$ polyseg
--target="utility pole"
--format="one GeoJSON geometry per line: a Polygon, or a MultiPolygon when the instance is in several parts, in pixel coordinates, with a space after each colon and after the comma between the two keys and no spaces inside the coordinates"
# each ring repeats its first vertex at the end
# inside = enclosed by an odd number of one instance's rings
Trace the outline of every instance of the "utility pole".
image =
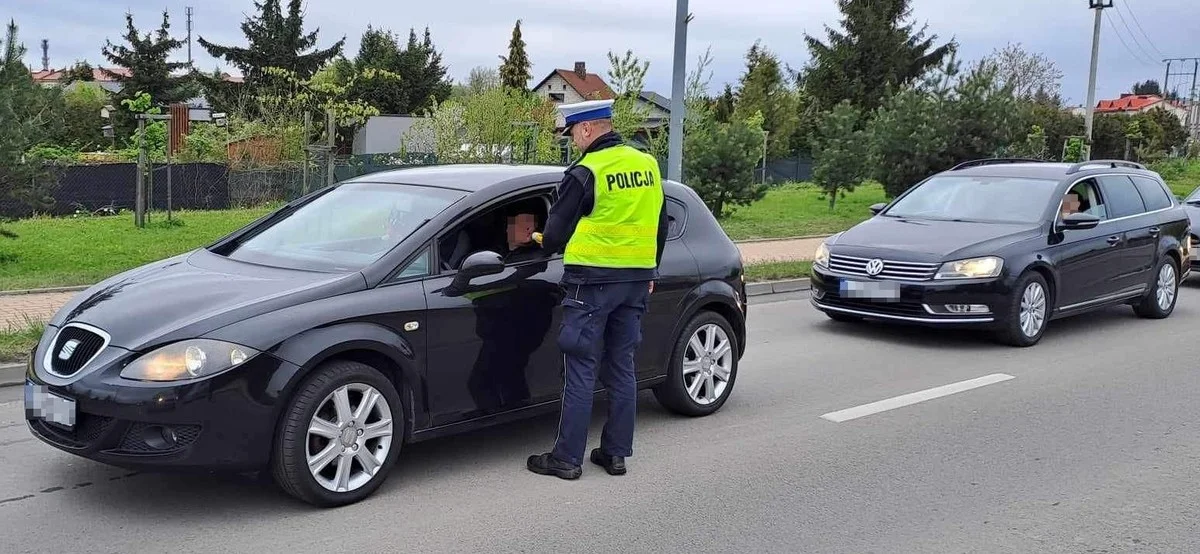
{"type": "Polygon", "coordinates": [[[1191,85],[1185,104],[1187,111],[1187,118],[1186,128],[1193,139],[1200,140],[1200,104],[1200,100],[1197,96],[1197,76],[1200,72],[1200,58],[1193,57],[1189,58],[1174,58],[1163,60],[1168,63],[1168,67],[1162,88],[1164,99],[1168,101],[1172,91],[1168,87],[1172,76],[1185,78],[1191,75],[1191,85]],[[1181,71],[1171,72],[1170,68],[1172,62],[1179,62],[1184,63],[1189,61],[1193,62],[1193,68],[1190,72],[1185,70],[1181,71]]]}
{"type": "Polygon", "coordinates": [[[1113,0],[1089,0],[1089,8],[1095,11],[1093,40],[1091,54],[1090,71],[1085,122],[1086,147],[1087,151],[1083,159],[1090,159],[1093,131],[1093,124],[1095,105],[1095,89],[1099,51],[1099,43],[1102,20],[1102,9],[1113,7],[1113,0]]]}
{"type": "Polygon", "coordinates": [[[192,45],[192,39],[193,23],[192,24],[193,9],[189,5],[186,9],[186,19],[187,41],[187,56],[189,68],[193,68],[192,45]]]}
{"type": "Polygon", "coordinates": [[[667,178],[678,182],[682,180],[683,131],[683,124],[685,105],[686,54],[688,14],[688,0],[677,0],[677,10],[675,24],[675,32],[672,93],[670,117],[668,135],[669,140],[668,151],[667,178]]]}
{"type": "Polygon", "coordinates": [[[334,112],[332,109],[327,109],[327,130],[328,152],[326,160],[327,164],[327,179],[326,186],[332,186],[335,180],[334,165],[335,136],[336,130],[334,112]]]}

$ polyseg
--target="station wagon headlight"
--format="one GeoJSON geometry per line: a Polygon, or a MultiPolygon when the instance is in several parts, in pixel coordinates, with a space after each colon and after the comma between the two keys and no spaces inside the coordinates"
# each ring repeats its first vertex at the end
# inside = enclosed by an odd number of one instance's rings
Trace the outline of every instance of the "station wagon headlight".
{"type": "Polygon", "coordinates": [[[238,366],[257,355],[258,351],[243,346],[216,340],[202,339],[193,339],[166,345],[136,359],[121,371],[121,376],[128,379],[159,382],[189,380],[210,377],[238,366]]]}
{"type": "Polygon", "coordinates": [[[935,275],[935,279],[964,279],[989,278],[998,276],[1003,268],[1003,259],[992,256],[954,261],[944,263],[935,275]]]}
{"type": "Polygon", "coordinates": [[[829,249],[826,243],[822,242],[817,248],[814,257],[814,265],[821,266],[828,266],[830,255],[829,249]]]}

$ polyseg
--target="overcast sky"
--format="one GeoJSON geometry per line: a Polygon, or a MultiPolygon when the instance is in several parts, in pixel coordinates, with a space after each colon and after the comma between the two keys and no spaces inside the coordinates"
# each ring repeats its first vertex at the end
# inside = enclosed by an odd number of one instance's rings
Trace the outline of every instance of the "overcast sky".
{"type": "MultiPolygon", "coordinates": [[[[345,35],[347,55],[353,57],[367,23],[406,33],[409,27],[429,27],[454,79],[464,79],[473,66],[499,64],[498,55],[505,52],[514,21],[521,18],[536,81],[555,68],[570,68],[576,60],[587,62],[589,70],[605,76],[606,52],[631,50],[651,63],[646,89],[670,96],[675,1],[669,0],[472,0],[447,0],[431,2],[384,0],[307,0],[306,28],[320,28],[319,43],[322,48],[345,35]]],[[[1061,91],[1069,103],[1082,104],[1085,100],[1094,16],[1086,0],[913,0],[914,18],[942,41],[953,38],[960,42],[960,57],[974,60],[1012,41],[1046,54],[1065,72],[1061,91]]],[[[173,33],[185,37],[185,5],[194,6],[194,35],[222,44],[245,44],[239,25],[253,8],[253,0],[4,0],[0,16],[15,18],[28,51],[26,63],[41,68],[41,38],[50,39],[50,66],[61,67],[83,58],[94,64],[105,63],[99,51],[107,38],[118,43],[124,31],[124,12],[131,11],[143,33],[157,27],[164,6],[171,13],[173,33]]],[[[697,56],[710,46],[713,58],[711,92],[719,92],[723,83],[736,81],[744,66],[744,52],[757,39],[793,67],[801,67],[809,57],[802,34],[824,35],[824,25],[836,26],[839,17],[834,0],[691,0],[689,10],[696,15],[689,27],[688,62],[691,68],[697,56]]],[[[1200,57],[1200,43],[1197,39],[1200,3],[1195,0],[1117,0],[1117,9],[1104,10],[1098,79],[1098,98],[1114,97],[1138,80],[1163,80],[1166,69],[1163,57],[1200,57]]],[[[193,56],[201,69],[228,68],[193,42],[193,56]]],[[[183,48],[176,57],[187,59],[183,48]]]]}

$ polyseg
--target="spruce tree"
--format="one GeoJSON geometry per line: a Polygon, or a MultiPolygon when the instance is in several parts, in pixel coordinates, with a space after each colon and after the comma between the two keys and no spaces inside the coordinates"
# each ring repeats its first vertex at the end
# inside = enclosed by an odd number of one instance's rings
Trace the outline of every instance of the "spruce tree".
{"type": "MultiPolygon", "coordinates": [[[[189,66],[186,62],[169,62],[170,55],[184,44],[170,35],[169,14],[164,10],[160,27],[152,34],[141,35],[135,25],[132,14],[126,13],[126,33],[123,38],[125,43],[118,46],[107,40],[102,50],[103,54],[113,66],[126,70],[126,74],[108,71],[109,75],[122,85],[122,89],[115,99],[114,105],[119,105],[122,100],[136,97],[140,93],[149,94],[154,103],[161,105],[188,100],[199,91],[191,86],[191,79],[185,74],[176,74],[189,66]]],[[[129,122],[125,120],[122,124],[128,130],[129,122]]]]}
{"type": "Polygon", "coordinates": [[[521,22],[519,19],[514,26],[509,45],[509,52],[507,56],[500,56],[502,63],[500,70],[500,75],[502,86],[512,89],[525,90],[532,76],[531,71],[531,64],[526,53],[526,45],[521,32],[521,22]]]}
{"type": "Polygon", "coordinates": [[[286,16],[282,13],[281,0],[263,0],[254,2],[259,13],[244,20],[241,28],[248,43],[247,47],[224,46],[215,44],[200,36],[198,41],[213,57],[223,59],[240,70],[247,86],[256,89],[271,84],[265,69],[272,67],[287,70],[294,73],[300,79],[309,79],[329,61],[341,53],[345,40],[345,36],[326,49],[316,49],[319,28],[305,34],[303,23],[303,0],[288,0],[288,12],[286,16]]]}

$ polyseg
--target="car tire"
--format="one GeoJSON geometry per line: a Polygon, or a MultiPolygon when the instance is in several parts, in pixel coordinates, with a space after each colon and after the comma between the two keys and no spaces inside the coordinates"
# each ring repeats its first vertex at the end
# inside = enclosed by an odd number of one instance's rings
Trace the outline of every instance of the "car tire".
{"type": "Polygon", "coordinates": [[[1173,312],[1177,302],[1180,282],[1178,276],[1178,267],[1173,258],[1169,256],[1164,256],[1155,267],[1150,289],[1141,302],[1133,306],[1135,314],[1142,318],[1153,319],[1163,319],[1169,317],[1173,312]]]}
{"type": "Polygon", "coordinates": [[[1029,347],[1038,343],[1044,334],[1050,319],[1052,292],[1044,277],[1038,273],[1030,271],[1022,275],[1014,288],[1015,293],[1008,299],[1007,320],[1000,323],[1004,326],[996,333],[1002,343],[1017,347],[1029,347]],[[1035,320],[1033,324],[1026,326],[1027,320],[1026,315],[1035,320]]]}
{"type": "Polygon", "coordinates": [[[287,493],[307,503],[324,508],[352,504],[369,496],[384,482],[401,449],[405,429],[401,399],[390,381],[376,369],[361,363],[339,360],[320,365],[300,386],[284,410],[272,453],[272,473],[277,484],[287,493]],[[309,460],[328,459],[319,472],[309,471],[309,460]],[[359,413],[365,400],[378,395],[366,414],[359,413]],[[372,436],[387,429],[388,435],[372,436]],[[336,439],[327,436],[340,433],[336,439]],[[344,395],[344,408],[339,406],[344,395]],[[345,441],[355,441],[349,447],[345,441]]]}
{"type": "Polygon", "coordinates": [[[654,387],[653,392],[659,403],[671,411],[682,415],[694,417],[710,415],[720,409],[732,393],[737,374],[739,361],[737,337],[728,321],[719,314],[709,311],[702,311],[694,316],[683,329],[674,346],[666,381],[654,387]],[[685,374],[685,364],[690,370],[685,374]]]}

